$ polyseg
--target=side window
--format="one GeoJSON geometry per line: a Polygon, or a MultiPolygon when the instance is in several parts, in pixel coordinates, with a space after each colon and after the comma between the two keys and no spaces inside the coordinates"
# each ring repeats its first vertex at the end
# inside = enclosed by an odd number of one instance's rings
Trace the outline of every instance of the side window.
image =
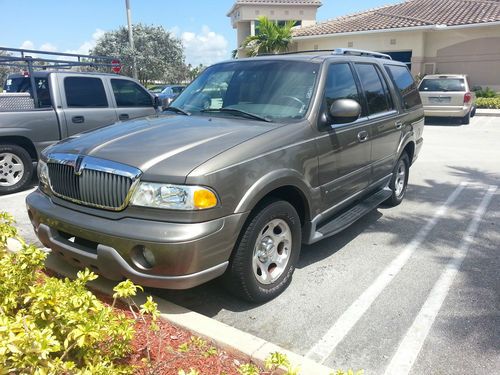
{"type": "Polygon", "coordinates": [[[375,65],[371,64],[356,64],[356,66],[367,101],[369,114],[371,115],[388,111],[393,109],[392,101],[389,93],[387,89],[387,84],[380,75],[375,65]]]}
{"type": "Polygon", "coordinates": [[[120,79],[111,79],[111,83],[114,94],[116,101],[118,107],[150,107],[153,105],[151,96],[141,87],[132,81],[120,79]]]}
{"type": "Polygon", "coordinates": [[[85,108],[108,107],[106,95],[102,81],[100,78],[85,77],[66,77],[64,80],[64,87],[66,95],[67,106],[70,107],[85,108]]]}
{"type": "Polygon", "coordinates": [[[394,84],[398,89],[400,93],[402,100],[404,109],[410,109],[417,106],[421,105],[421,101],[417,86],[412,77],[407,67],[403,66],[393,65],[385,65],[385,67],[394,84]]]}
{"type": "Polygon", "coordinates": [[[325,88],[325,96],[327,108],[331,106],[333,102],[339,99],[351,99],[360,103],[360,98],[356,83],[350,66],[346,63],[339,63],[330,65],[328,72],[325,88]]]}

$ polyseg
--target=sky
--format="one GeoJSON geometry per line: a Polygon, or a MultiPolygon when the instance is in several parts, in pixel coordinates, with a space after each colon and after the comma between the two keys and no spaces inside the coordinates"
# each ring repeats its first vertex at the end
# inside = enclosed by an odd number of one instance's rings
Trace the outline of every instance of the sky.
{"type": "MultiPolygon", "coordinates": [[[[114,30],[126,23],[125,0],[0,0],[0,46],[6,47],[35,49],[62,52],[86,53],[94,46],[97,39],[106,31],[114,30]]],[[[187,63],[208,65],[229,58],[232,50],[236,48],[236,31],[231,27],[230,20],[226,15],[235,0],[130,0],[133,22],[164,27],[182,41],[184,45],[187,63]]],[[[321,21],[399,1],[393,0],[359,0],[355,1],[337,0],[323,0],[323,6],[319,8],[317,19],[321,21]]]]}

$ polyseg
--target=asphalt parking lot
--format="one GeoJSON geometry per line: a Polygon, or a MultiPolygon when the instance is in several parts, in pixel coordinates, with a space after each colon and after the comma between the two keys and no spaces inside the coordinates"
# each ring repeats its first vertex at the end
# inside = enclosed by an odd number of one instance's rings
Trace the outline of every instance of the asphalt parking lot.
{"type": "MultiPolygon", "coordinates": [[[[408,192],[404,204],[392,209],[379,208],[340,234],[311,246],[304,247],[291,285],[279,298],[260,306],[247,304],[228,296],[216,281],[188,291],[150,290],[156,295],[250,333],[334,368],[364,369],[366,374],[491,374],[500,370],[500,188],[500,117],[474,117],[469,125],[460,126],[446,121],[429,121],[424,134],[424,146],[419,158],[411,170],[408,192]]],[[[35,241],[25,210],[24,193],[0,197],[0,210],[7,210],[16,216],[23,235],[35,241]]]]}

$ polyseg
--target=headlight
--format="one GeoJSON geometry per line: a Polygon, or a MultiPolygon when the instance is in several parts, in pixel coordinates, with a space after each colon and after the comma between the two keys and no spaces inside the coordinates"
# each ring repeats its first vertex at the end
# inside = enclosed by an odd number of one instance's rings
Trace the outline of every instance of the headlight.
{"type": "Polygon", "coordinates": [[[48,167],[46,163],[40,159],[37,166],[37,172],[39,181],[42,188],[49,188],[50,184],[49,179],[49,174],[48,167]]]}
{"type": "Polygon", "coordinates": [[[136,189],[131,200],[131,205],[138,206],[178,210],[201,210],[215,207],[218,201],[215,193],[207,188],[199,186],[189,186],[141,182],[136,189]]]}

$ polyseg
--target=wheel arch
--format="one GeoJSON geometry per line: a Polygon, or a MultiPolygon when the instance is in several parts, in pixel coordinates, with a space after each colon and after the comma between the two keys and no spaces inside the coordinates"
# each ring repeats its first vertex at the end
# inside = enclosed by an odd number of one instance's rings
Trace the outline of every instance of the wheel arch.
{"type": "Polygon", "coordinates": [[[19,146],[23,148],[28,152],[32,159],[34,161],[38,160],[38,154],[36,150],[36,148],[32,141],[28,138],[23,136],[0,136],[0,144],[11,144],[19,146]]]}

